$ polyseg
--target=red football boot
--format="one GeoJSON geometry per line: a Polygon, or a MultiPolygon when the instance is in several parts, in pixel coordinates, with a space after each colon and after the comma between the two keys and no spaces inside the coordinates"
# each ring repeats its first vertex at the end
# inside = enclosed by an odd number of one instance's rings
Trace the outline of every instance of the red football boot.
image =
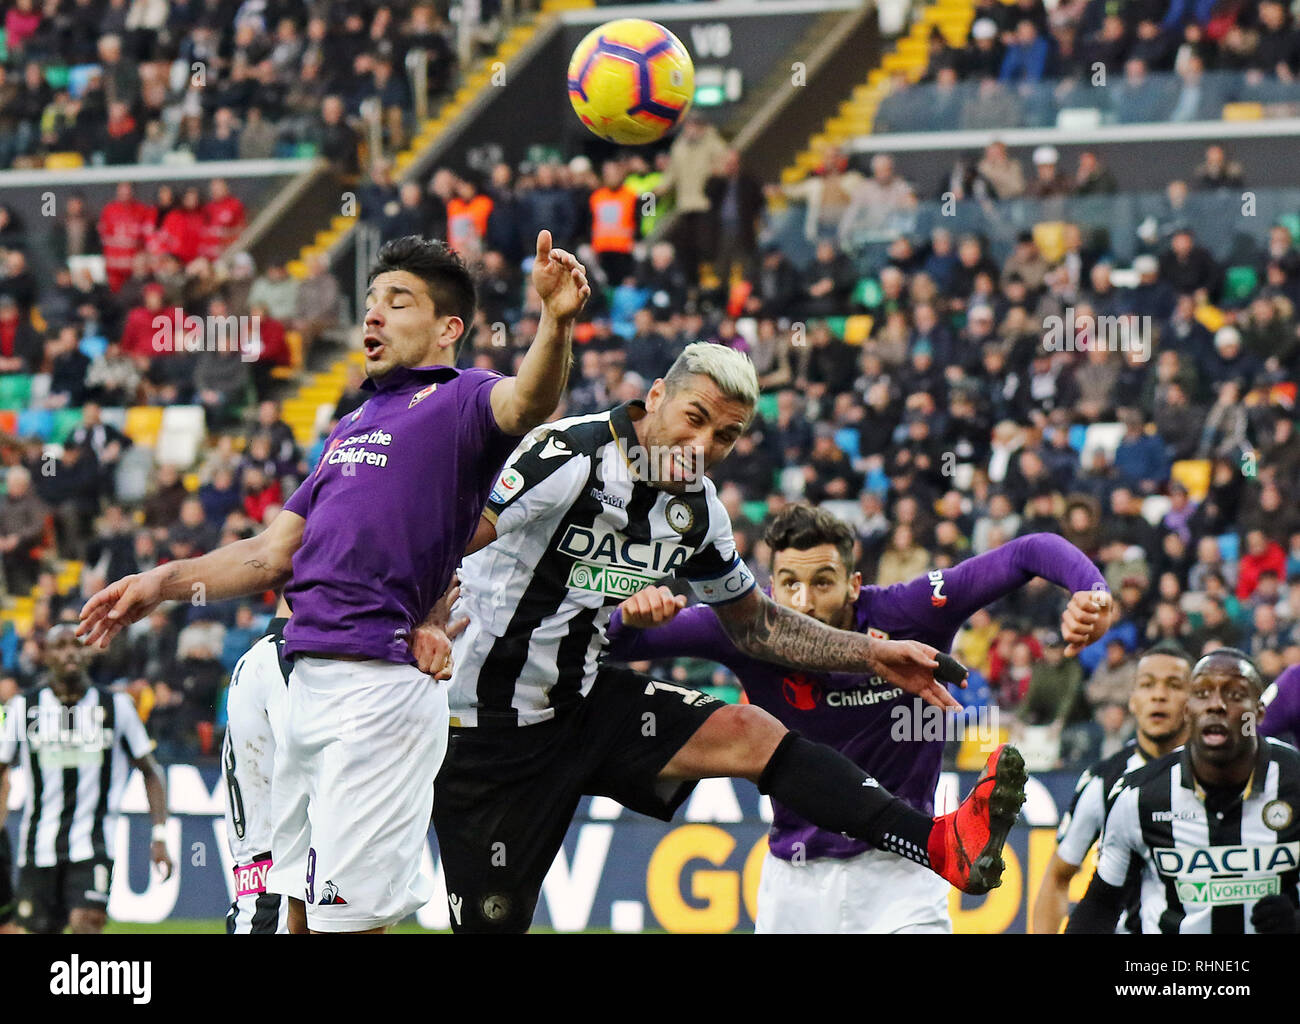
{"type": "Polygon", "coordinates": [[[1003,744],[993,751],[974,787],[955,811],[935,819],[927,845],[932,869],[961,891],[973,895],[981,895],[1000,885],[1004,864],[1001,852],[1025,798],[1026,773],[1023,758],[1016,748],[1003,744]]]}

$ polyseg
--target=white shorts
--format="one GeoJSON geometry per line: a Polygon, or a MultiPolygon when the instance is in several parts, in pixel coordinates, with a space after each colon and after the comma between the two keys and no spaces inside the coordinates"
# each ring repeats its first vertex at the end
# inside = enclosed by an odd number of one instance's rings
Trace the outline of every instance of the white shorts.
{"type": "Polygon", "coordinates": [[[416,667],[373,660],[360,662],[298,657],[291,674],[285,711],[277,736],[272,791],[274,864],[267,876],[267,890],[305,899],[308,928],[323,932],[360,931],[393,925],[428,902],[434,894],[433,880],[419,870],[430,824],[434,781],[446,751],[449,719],[446,688],[416,667]]]}
{"type": "Polygon", "coordinates": [[[844,859],[819,858],[796,864],[766,854],[759,887],[756,933],[952,933],[952,924],[948,909],[949,883],[925,867],[897,855],[871,849],[855,857],[844,859]]]}

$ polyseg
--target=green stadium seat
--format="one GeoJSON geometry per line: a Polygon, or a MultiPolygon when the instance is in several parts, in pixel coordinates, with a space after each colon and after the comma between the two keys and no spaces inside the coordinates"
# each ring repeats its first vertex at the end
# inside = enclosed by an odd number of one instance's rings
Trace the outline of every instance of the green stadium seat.
{"type": "Polygon", "coordinates": [[[293,155],[298,158],[312,158],[318,155],[318,150],[315,143],[308,141],[298,142],[293,155]]]}
{"type": "Polygon", "coordinates": [[[873,310],[879,306],[883,298],[883,293],[878,282],[875,278],[863,278],[857,283],[851,296],[851,302],[873,310]]]}
{"type": "Polygon", "coordinates": [[[20,410],[25,409],[30,400],[32,385],[32,379],[30,375],[20,374],[9,374],[0,377],[0,409],[20,410]]]}
{"type": "Polygon", "coordinates": [[[70,75],[69,68],[65,65],[51,65],[45,68],[45,80],[50,87],[55,90],[61,90],[66,88],[68,84],[70,75]]]}
{"type": "Polygon", "coordinates": [[[7,34],[4,28],[0,26],[0,63],[7,63],[9,54],[7,48],[7,34]]]}
{"type": "Polygon", "coordinates": [[[747,501],[742,504],[742,511],[745,517],[751,521],[754,525],[760,525],[764,520],[767,514],[767,503],[764,501],[747,501]]]}
{"type": "Polygon", "coordinates": [[[844,339],[847,320],[848,318],[844,316],[826,317],[825,323],[836,339],[840,340],[844,339]]]}
{"type": "Polygon", "coordinates": [[[58,409],[54,416],[54,424],[52,440],[58,443],[62,444],[77,426],[81,424],[83,417],[83,412],[81,408],[58,409]]]}
{"type": "Polygon", "coordinates": [[[771,392],[760,394],[757,406],[757,410],[760,417],[766,421],[771,422],[776,419],[778,411],[778,404],[777,395],[771,392]]]}
{"type": "Polygon", "coordinates": [[[1242,303],[1249,299],[1258,286],[1258,275],[1256,269],[1250,266],[1240,265],[1228,268],[1225,274],[1224,295],[1224,301],[1229,304],[1242,303]]]}

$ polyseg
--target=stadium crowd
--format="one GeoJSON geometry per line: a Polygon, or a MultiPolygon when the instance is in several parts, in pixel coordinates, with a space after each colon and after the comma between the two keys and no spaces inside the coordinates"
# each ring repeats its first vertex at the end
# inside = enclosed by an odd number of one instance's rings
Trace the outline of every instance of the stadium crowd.
{"type": "MultiPolygon", "coordinates": [[[[1037,531],[1062,534],[1101,566],[1119,609],[1112,631],[1077,659],[1065,659],[1056,626],[1066,597],[1040,581],[970,619],[954,651],[972,669],[969,706],[996,706],[1017,728],[1047,740],[1047,761],[1073,767],[1116,749],[1133,731],[1125,703],[1140,648],[1170,638],[1194,653],[1225,642],[1249,650],[1269,678],[1300,659],[1300,448],[1294,404],[1300,375],[1300,219],[1279,221],[1230,267],[1199,236],[1191,202],[1246,173],[1219,146],[1168,188],[1168,208],[1122,242],[1136,257],[1082,216],[1051,233],[969,234],[909,217],[932,183],[908,183],[882,155],[863,173],[834,151],[804,184],[766,193],[794,207],[766,213],[765,190],[705,119],[694,115],[662,154],[632,153],[596,166],[584,156],[436,171],[427,181],[397,184],[384,160],[370,166],[359,194],[361,222],[382,241],[412,233],[445,238],[477,271],[481,304],[460,362],[511,372],[538,328],[536,298],[526,286],[532,241],[543,226],[586,261],[595,290],[576,340],[571,386],[556,416],[592,413],[641,396],[688,342],[702,339],[744,350],[756,364],[763,395],[755,425],[713,474],[744,558],[765,579],[764,523],[790,501],[822,503],[855,526],[863,582],[891,585],[1037,531]],[[1048,342],[1052,317],[1072,333],[1048,342]]],[[[273,366],[289,363],[288,335],[311,341],[340,325],[340,287],[321,261],[304,281],[220,251],[245,218],[219,181],[205,189],[137,198],[127,185],[100,211],[71,196],[48,240],[0,206],[0,462],[0,542],[7,593],[34,598],[32,631],[0,630],[0,700],[37,679],[45,628],[68,618],[106,581],[248,535],[265,524],[319,459],[324,433],[303,447],[281,417],[273,366]],[[159,309],[260,318],[260,356],[154,351],[149,328],[159,309]],[[208,441],[192,465],[162,465],[121,427],[123,407],[202,405],[208,441]],[[60,267],[50,282],[35,280],[26,253],[47,244],[60,267]],[[103,254],[105,281],[68,260],[103,254]],[[84,566],[70,586],[57,569],[68,558],[84,566]]],[[[160,611],[119,637],[91,672],[130,690],[167,760],[213,753],[228,672],[273,609],[270,593],[261,602],[193,603],[160,611]]],[[[1096,152],[1067,175],[1051,147],[1035,152],[1030,173],[998,143],[950,173],[968,204],[1124,192],[1096,152]]],[[[124,60],[147,62],[203,36],[209,5],[172,4],[173,43],[122,31],[124,60]]],[[[735,690],[725,672],[686,661],[663,667],[677,678],[735,690]]],[[[329,426],[365,400],[355,367],[329,426]]],[[[249,0],[237,10],[278,26],[290,13],[249,0]]],[[[1062,13],[1086,20],[1095,3],[1059,4],[1049,31],[1065,31],[1062,13]]],[[[366,37],[366,16],[338,8],[349,37],[366,37]]],[[[993,9],[1034,25],[1040,2],[993,9]]],[[[29,30],[17,50],[30,58],[48,36],[29,30]]],[[[46,29],[66,5],[53,0],[41,8],[46,29]]],[[[151,7],[112,0],[109,15],[151,7]]],[[[1224,6],[1186,3],[1189,18],[1224,6]]]]}
{"type": "MultiPolygon", "coordinates": [[[[402,149],[414,126],[414,77],[408,73],[408,55],[421,51],[427,58],[426,88],[430,98],[448,94],[456,81],[457,57],[445,3],[270,0],[17,0],[6,6],[0,50],[0,167],[41,167],[49,154],[77,154],[85,164],[150,164],[322,154],[347,174],[357,170],[356,145],[369,119],[379,125],[390,152],[402,149]]],[[[480,38],[490,42],[499,28],[499,4],[482,3],[480,38]]]]}
{"type": "Polygon", "coordinates": [[[1095,109],[1107,120],[1128,123],[1200,121],[1219,118],[1226,103],[1243,102],[1296,106],[1300,101],[1296,80],[1300,67],[1300,33],[1289,5],[1279,0],[1128,0],[1063,0],[1049,8],[1040,0],[977,0],[966,44],[951,47],[937,28],[932,32],[926,73],[915,86],[898,74],[874,121],[874,131],[926,131],[1055,124],[1061,110],[1095,109]]]}

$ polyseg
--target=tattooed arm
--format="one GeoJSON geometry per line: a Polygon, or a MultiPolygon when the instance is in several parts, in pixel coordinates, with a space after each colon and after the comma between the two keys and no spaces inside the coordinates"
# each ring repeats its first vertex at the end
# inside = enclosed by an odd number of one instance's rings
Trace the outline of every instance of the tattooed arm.
{"type": "Polygon", "coordinates": [[[227,545],[199,557],[166,563],[142,574],[128,576],[94,594],[83,607],[77,632],[88,646],[97,643],[104,649],[119,630],[143,618],[165,600],[192,600],[201,593],[203,601],[214,601],[280,588],[290,578],[293,555],[301,544],[305,519],[283,508],[260,535],[227,545]]]}
{"type": "Polygon", "coordinates": [[[779,606],[756,588],[737,601],[712,606],[735,646],[751,656],[786,666],[811,671],[874,674],[942,708],[960,709],[944,686],[934,680],[934,670],[938,665],[935,648],[915,641],[880,641],[859,633],[835,629],[815,619],[779,606]]]}

